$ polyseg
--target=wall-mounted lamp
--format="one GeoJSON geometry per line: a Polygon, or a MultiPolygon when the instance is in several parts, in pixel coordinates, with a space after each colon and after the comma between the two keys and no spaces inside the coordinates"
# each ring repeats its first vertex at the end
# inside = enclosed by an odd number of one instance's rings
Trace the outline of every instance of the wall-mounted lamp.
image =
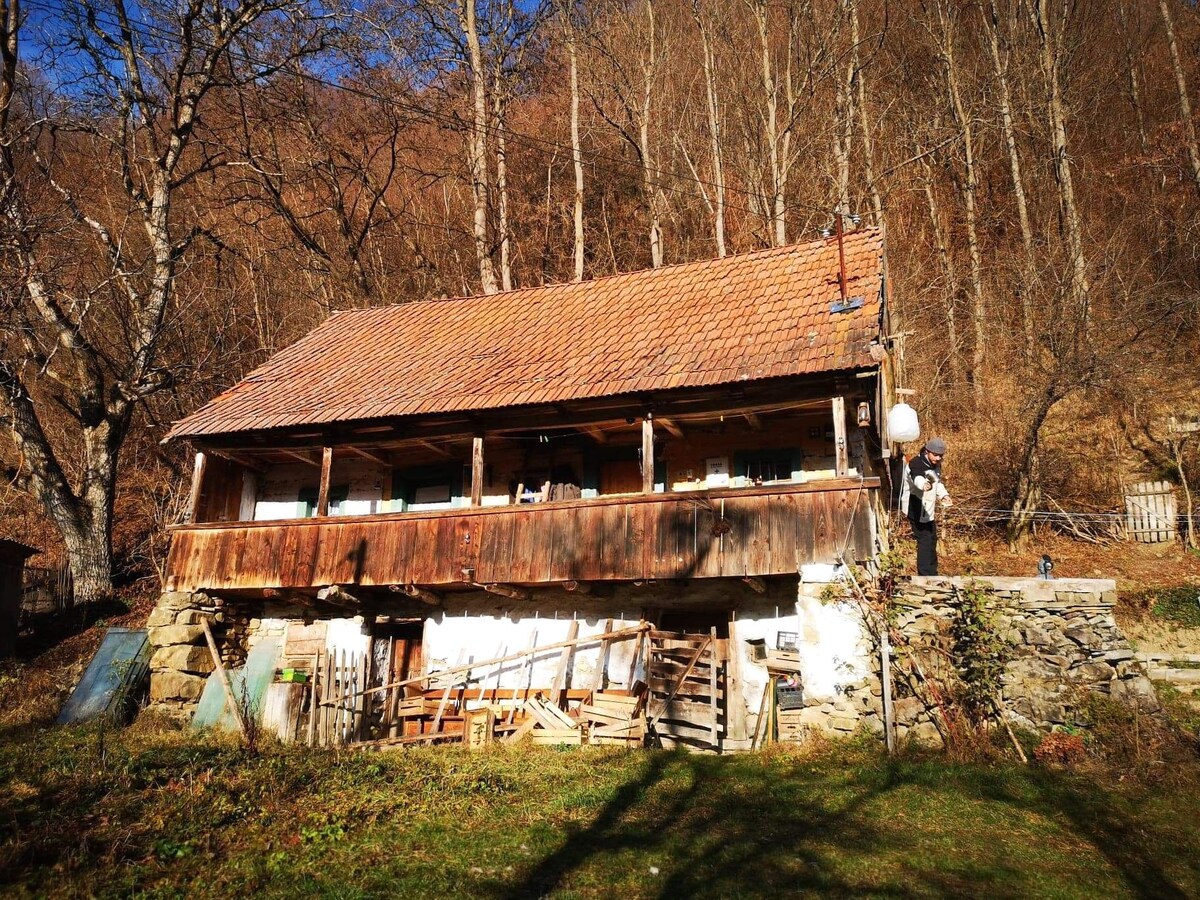
{"type": "Polygon", "coordinates": [[[864,427],[870,424],[871,416],[870,407],[868,403],[864,401],[857,404],[857,416],[856,420],[859,427],[864,427]]]}

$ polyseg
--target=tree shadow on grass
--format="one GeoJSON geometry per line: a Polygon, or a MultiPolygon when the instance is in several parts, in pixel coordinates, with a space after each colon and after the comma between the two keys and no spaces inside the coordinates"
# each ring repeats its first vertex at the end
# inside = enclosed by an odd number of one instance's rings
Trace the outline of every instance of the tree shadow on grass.
{"type": "MultiPolygon", "coordinates": [[[[521,881],[495,892],[504,899],[543,896],[568,887],[573,875],[596,860],[618,858],[622,851],[637,850],[644,859],[662,858],[660,877],[645,873],[648,891],[664,897],[793,894],[804,891],[843,894],[862,890],[835,873],[829,850],[835,845],[837,852],[869,856],[883,846],[895,845],[900,836],[884,822],[858,815],[866,805],[905,783],[895,767],[885,767],[873,778],[831,788],[828,770],[810,777],[798,771],[781,797],[778,766],[766,765],[757,774],[753,765],[744,764],[732,773],[727,760],[677,751],[651,754],[641,774],[622,786],[587,827],[576,831],[521,881]]],[[[874,891],[879,896],[907,897],[915,894],[903,886],[874,891]]]]}
{"type": "Polygon", "coordinates": [[[1137,896],[1149,898],[1184,898],[1195,896],[1200,887],[1200,860],[1190,857],[1187,865],[1195,879],[1189,887],[1182,887],[1163,871],[1158,860],[1164,855],[1179,850],[1173,846],[1169,835],[1155,834],[1153,824],[1141,819],[1136,805],[1124,796],[1104,789],[1102,785],[1082,778],[1031,768],[1022,783],[1032,789],[1033,797],[1022,797],[1014,790],[1011,779],[998,772],[982,773],[982,794],[987,798],[1031,811],[1052,820],[1068,819],[1076,836],[1087,839],[1121,876],[1127,888],[1137,896]]]}
{"type": "MultiPolygon", "coordinates": [[[[987,825],[967,819],[979,801],[1033,816],[1094,847],[1113,871],[1098,873],[1098,883],[1113,877],[1137,897],[1174,898],[1192,895],[1163,870],[1161,860],[1172,851],[1171,837],[1126,799],[1115,798],[1098,783],[1033,769],[954,765],[944,760],[879,760],[867,766],[796,762],[781,773],[781,761],[732,760],[677,752],[651,754],[637,776],[622,785],[588,825],[569,833],[563,843],[514,884],[493,885],[491,894],[508,899],[592,889],[607,869],[628,880],[630,864],[645,868],[637,894],[663,897],[756,896],[809,894],[953,897],[971,893],[986,883],[992,896],[1021,896],[1038,887],[1087,890],[1075,879],[1087,861],[1048,854],[1049,862],[1007,856],[1003,845],[1014,836],[986,830],[1011,828],[1010,822],[987,825]],[[955,853],[959,832],[973,846],[964,853],[955,853]],[[904,797],[888,797],[905,788],[904,797]],[[1061,866],[1048,872],[1037,866],[1061,866]]],[[[1182,864],[1200,883],[1200,860],[1182,864]]],[[[1027,837],[1036,842],[1036,828],[1027,837]]]]}

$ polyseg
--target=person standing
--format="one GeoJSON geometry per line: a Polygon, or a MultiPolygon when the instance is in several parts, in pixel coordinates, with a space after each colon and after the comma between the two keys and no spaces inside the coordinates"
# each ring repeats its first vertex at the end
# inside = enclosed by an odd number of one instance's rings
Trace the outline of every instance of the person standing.
{"type": "Polygon", "coordinates": [[[942,479],[941,464],[946,452],[946,443],[942,438],[934,437],[925,444],[921,452],[905,466],[904,482],[901,488],[901,508],[910,522],[917,545],[917,570],[919,575],[938,575],[936,514],[938,502],[948,508],[952,501],[942,479]]]}

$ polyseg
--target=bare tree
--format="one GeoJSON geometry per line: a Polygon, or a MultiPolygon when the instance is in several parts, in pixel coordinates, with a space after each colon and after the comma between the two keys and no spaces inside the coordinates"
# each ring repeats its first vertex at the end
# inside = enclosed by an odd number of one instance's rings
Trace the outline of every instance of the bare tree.
{"type": "Polygon", "coordinates": [[[181,222],[176,205],[188,186],[223,162],[220,153],[203,144],[201,111],[211,95],[246,77],[269,78],[274,68],[268,61],[247,67],[238,42],[262,23],[281,32],[303,8],[290,2],[251,0],[233,7],[211,0],[139,5],[139,12],[162,24],[153,32],[129,14],[124,1],[79,0],[63,7],[59,22],[80,52],[69,64],[87,69],[84,92],[51,98],[40,117],[27,105],[20,118],[14,105],[21,84],[19,0],[4,0],[5,45],[0,90],[0,184],[5,235],[5,293],[13,311],[0,364],[0,393],[8,410],[6,423],[20,460],[9,476],[38,500],[63,537],[80,599],[91,601],[112,592],[112,518],[120,454],[140,403],[172,383],[173,373],[159,362],[179,268],[204,231],[199,222],[181,222]],[[74,167],[81,153],[92,153],[99,172],[116,172],[116,182],[99,189],[74,167]]]}
{"type": "Polygon", "coordinates": [[[634,153],[639,166],[651,265],[658,268],[664,262],[662,220],[665,204],[661,182],[663,175],[659,163],[659,102],[663,38],[656,5],[661,0],[644,0],[639,4],[644,16],[630,17],[624,8],[613,11],[606,28],[593,33],[590,45],[595,57],[590,67],[588,91],[596,111],[634,153]]]}
{"type": "Polygon", "coordinates": [[[1200,154],[1183,65],[1180,56],[1168,0],[1159,0],[1159,8],[1163,22],[1177,88],[1181,123],[1183,127],[1186,147],[1196,188],[1200,191],[1200,154]]]}
{"type": "Polygon", "coordinates": [[[713,45],[711,29],[708,18],[701,9],[700,0],[691,0],[691,10],[701,41],[703,78],[705,87],[706,112],[713,176],[713,186],[714,196],[712,206],[714,237],[718,258],[726,257],[726,188],[722,146],[722,116],[717,84],[716,60],[713,45]]]}
{"type": "Polygon", "coordinates": [[[584,176],[580,130],[580,100],[579,59],[576,23],[574,19],[573,3],[568,0],[559,0],[559,13],[568,59],[570,87],[570,123],[572,158],[574,179],[573,214],[573,276],[575,281],[583,280],[585,259],[584,204],[584,176]]]}
{"type": "Polygon", "coordinates": [[[477,15],[476,0],[457,0],[457,13],[459,25],[465,41],[472,113],[467,132],[467,154],[473,201],[472,225],[476,257],[482,291],[486,294],[496,293],[499,289],[493,264],[489,225],[490,182],[488,162],[488,112],[487,79],[477,15]]]}
{"type": "Polygon", "coordinates": [[[1013,116],[1007,61],[1001,49],[999,13],[995,1],[991,0],[982,17],[988,40],[988,48],[997,89],[997,99],[1005,148],[1008,156],[1009,170],[1021,233],[1023,254],[1019,287],[1025,356],[1027,362],[1031,360],[1034,352],[1034,325],[1031,292],[1036,272],[1034,261],[1034,240],[1013,116]]]}
{"type": "Polygon", "coordinates": [[[973,340],[971,374],[976,404],[983,402],[987,340],[986,331],[986,309],[983,286],[982,261],[978,235],[977,206],[978,179],[975,152],[975,136],[973,119],[965,104],[956,58],[957,22],[958,11],[956,6],[937,0],[936,9],[939,29],[937,39],[949,107],[960,137],[963,165],[960,193],[964,209],[964,224],[968,250],[972,308],[973,340]]]}

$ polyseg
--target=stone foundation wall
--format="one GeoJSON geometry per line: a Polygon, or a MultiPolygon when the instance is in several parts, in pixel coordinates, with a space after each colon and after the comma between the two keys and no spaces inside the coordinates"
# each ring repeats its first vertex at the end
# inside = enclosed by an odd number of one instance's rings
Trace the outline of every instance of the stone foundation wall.
{"type": "Polygon", "coordinates": [[[224,666],[240,666],[245,660],[244,642],[246,621],[227,613],[222,600],[200,593],[164,592],[147,620],[148,638],[152,651],[150,662],[150,706],[156,711],[179,717],[190,716],[203,691],[207,676],[215,669],[201,623],[207,620],[215,633],[224,666]]]}
{"type": "MultiPolygon", "coordinates": [[[[1116,590],[1114,581],[915,577],[900,585],[896,625],[928,674],[947,684],[954,679],[950,630],[956,611],[955,592],[971,582],[987,591],[995,610],[997,625],[1015,646],[1004,677],[1001,701],[1011,722],[1040,730],[1074,722],[1080,700],[1091,691],[1152,710],[1158,709],[1153,687],[1113,618],[1116,590]]],[[[794,633],[802,688],[802,708],[777,711],[779,739],[800,741],[812,734],[847,735],[862,730],[882,737],[884,728],[879,649],[855,602],[827,597],[833,566],[803,572],[799,583],[771,582],[766,596],[730,595],[736,613],[729,625],[729,678],[737,673],[730,696],[746,726],[746,738],[758,732],[758,712],[768,676],[764,663],[751,655],[751,641],[773,647],[780,632],[794,633]]],[[[247,647],[266,634],[281,634],[286,622],[299,619],[302,611],[268,605],[234,607],[206,594],[164,593],[148,622],[152,647],[151,702],[159,709],[183,716],[191,713],[213,666],[200,623],[207,619],[214,629],[225,666],[242,666],[247,647]]],[[[607,616],[627,624],[613,609],[639,609],[633,598],[651,600],[663,610],[678,599],[644,592],[599,600],[579,600],[595,607],[575,610],[513,608],[489,594],[458,599],[454,611],[430,610],[425,625],[425,661],[432,669],[445,668],[466,651],[488,659],[506,649],[564,638],[570,621],[581,620],[580,634],[600,631],[607,616]]],[[[894,666],[893,693],[897,737],[931,743],[941,740],[926,693],[905,682],[903,664],[894,666]]],[[[359,619],[332,620],[328,646],[362,652],[367,648],[359,619]]],[[[574,674],[590,685],[597,648],[586,648],[574,655],[574,674]]],[[[629,647],[621,645],[610,652],[609,672],[627,672],[629,647]]],[[[551,679],[560,654],[553,652],[540,661],[536,679],[551,679]]],[[[498,684],[507,688],[529,675],[520,667],[500,673],[498,684]]],[[[728,750],[750,744],[728,732],[728,750]]]]}

